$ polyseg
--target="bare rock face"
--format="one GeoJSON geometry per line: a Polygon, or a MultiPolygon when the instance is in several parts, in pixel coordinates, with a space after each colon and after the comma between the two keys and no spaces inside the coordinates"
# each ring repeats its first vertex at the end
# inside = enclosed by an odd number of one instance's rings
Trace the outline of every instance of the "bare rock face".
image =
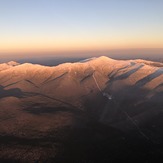
{"type": "MultiPolygon", "coordinates": [[[[97,142],[97,150],[100,146],[106,152],[115,149],[114,143],[119,139],[121,148],[127,153],[132,151],[123,144],[129,136],[129,140],[135,139],[135,142],[140,139],[142,141],[162,144],[163,130],[162,126],[163,120],[163,65],[159,63],[142,60],[114,60],[104,56],[98,58],[94,58],[74,63],[67,63],[52,67],[45,66],[27,63],[21,64],[12,61],[0,65],[0,136],[3,141],[0,145],[0,150],[4,150],[0,153],[0,158],[7,160],[27,161],[28,162],[41,160],[42,161],[49,161],[61,159],[61,152],[60,148],[65,143],[69,142],[67,146],[71,146],[73,152],[77,151],[74,146],[78,141],[79,145],[83,144],[78,152],[83,152],[86,160],[98,160],[98,157],[88,156],[86,154],[89,150],[93,150],[95,155],[101,151],[95,152],[91,144],[97,142]],[[7,144],[11,144],[17,141],[13,149],[9,149],[7,144]],[[28,155],[21,156],[25,151],[28,155]],[[74,139],[78,140],[75,143],[74,139]],[[112,144],[108,143],[115,142],[112,144]]],[[[63,162],[81,159],[79,155],[76,153],[77,158],[74,157],[70,158],[69,153],[64,153],[65,155],[63,162]]],[[[98,156],[106,160],[111,159],[102,153],[98,156]]],[[[145,151],[147,155],[152,151],[145,151]]],[[[140,156],[139,150],[136,150],[138,155],[140,156]]],[[[134,155],[134,152],[129,155],[134,155]]]]}

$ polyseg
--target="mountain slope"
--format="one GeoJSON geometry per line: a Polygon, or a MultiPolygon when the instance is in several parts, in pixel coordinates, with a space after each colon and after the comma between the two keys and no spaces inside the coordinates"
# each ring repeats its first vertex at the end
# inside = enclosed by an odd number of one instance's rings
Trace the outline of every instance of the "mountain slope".
{"type": "MultiPolygon", "coordinates": [[[[1,94],[0,103],[7,99],[9,102],[11,97],[17,98],[21,104],[31,103],[31,105],[36,105],[41,106],[43,102],[39,100],[44,98],[44,105],[53,107],[54,104],[58,106],[59,105],[70,106],[80,110],[88,110],[92,112],[92,114],[98,115],[100,119],[105,119],[104,118],[103,110],[105,110],[104,101],[108,100],[106,106],[114,101],[115,103],[123,106],[123,103],[132,103],[133,106],[138,106],[149,101],[157,104],[162,103],[161,96],[162,98],[163,85],[163,67],[154,67],[152,62],[140,60],[119,61],[105,57],[95,58],[83,62],[62,64],[55,67],[48,67],[39,65],[27,64],[18,65],[1,71],[0,74],[0,84],[1,94]],[[161,98],[156,98],[158,96],[161,98]],[[86,103],[88,103],[88,108],[86,103]]],[[[108,106],[106,110],[110,110],[108,106]]],[[[133,108],[131,112],[135,112],[133,108]]],[[[108,117],[106,117],[106,122],[108,117]]]]}
{"type": "MultiPolygon", "coordinates": [[[[49,141],[51,136],[63,137],[62,141],[72,134],[69,134],[70,128],[76,131],[76,129],[85,129],[93,132],[89,135],[85,135],[81,142],[91,135],[95,140],[100,142],[100,136],[104,140],[108,138],[109,134],[114,133],[110,127],[116,130],[116,135],[120,133],[130,135],[136,139],[139,138],[148,141],[161,143],[163,134],[162,130],[163,116],[162,112],[163,96],[163,64],[142,60],[115,60],[103,56],[98,58],[94,58],[74,63],[67,63],[52,67],[45,66],[27,63],[24,64],[10,63],[0,65],[0,116],[1,121],[0,128],[0,135],[11,136],[26,139],[30,137],[32,139],[44,138],[48,136],[49,141]],[[94,128],[95,125],[104,127],[104,131],[98,127],[94,128]],[[103,134],[107,127],[108,133],[103,134]],[[99,136],[93,136],[97,132],[99,136]],[[62,132],[66,131],[65,136],[62,132]]],[[[7,156],[11,153],[6,149],[0,156],[7,156]]],[[[17,146],[16,151],[21,153],[17,146]]],[[[40,151],[37,151],[38,155],[40,155],[40,151]]],[[[34,158],[38,159],[35,154],[34,158]]],[[[5,148],[2,145],[0,148],[5,148]]],[[[53,152],[51,148],[49,150],[53,152]]]]}

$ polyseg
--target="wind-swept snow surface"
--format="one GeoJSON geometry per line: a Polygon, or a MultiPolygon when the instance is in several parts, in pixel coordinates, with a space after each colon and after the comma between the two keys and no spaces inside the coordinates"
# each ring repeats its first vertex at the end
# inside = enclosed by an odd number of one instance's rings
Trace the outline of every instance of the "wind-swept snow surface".
{"type": "Polygon", "coordinates": [[[67,63],[52,67],[45,66],[27,63],[23,64],[19,64],[13,61],[8,63],[0,64],[0,139],[2,140],[0,146],[0,158],[11,161],[19,161],[23,162],[42,161],[53,162],[59,160],[63,162],[83,160],[90,161],[108,162],[111,158],[114,162],[118,156],[122,159],[127,158],[131,161],[137,155],[137,161],[141,158],[148,162],[157,155],[162,156],[163,149],[160,147],[158,152],[157,145],[163,145],[163,106],[163,64],[159,63],[142,60],[114,60],[107,57],[103,56],[98,58],[93,58],[73,63],[67,63]],[[130,147],[124,145],[127,143],[132,147],[133,153],[131,152],[130,147]],[[8,145],[16,143],[11,150],[8,145]],[[142,146],[151,145],[151,149],[142,147],[142,146]],[[120,146],[121,151],[117,151],[116,145],[120,146]],[[93,155],[87,155],[91,149],[93,155]],[[65,148],[66,154],[60,149],[65,148]],[[135,150],[135,144],[138,146],[135,150]],[[63,153],[64,157],[60,157],[63,153]]]}

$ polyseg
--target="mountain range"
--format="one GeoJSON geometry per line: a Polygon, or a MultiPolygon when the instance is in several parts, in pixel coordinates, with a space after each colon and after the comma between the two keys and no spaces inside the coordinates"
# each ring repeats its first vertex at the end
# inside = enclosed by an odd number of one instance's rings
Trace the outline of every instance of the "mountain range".
{"type": "Polygon", "coordinates": [[[163,143],[163,63],[143,60],[116,60],[104,56],[97,58],[91,58],[73,63],[66,63],[55,66],[46,66],[28,63],[20,64],[13,61],[6,63],[0,64],[0,152],[0,157],[2,161],[7,161],[34,162],[38,161],[55,162],[96,162],[94,161],[107,162],[110,160],[115,163],[119,157],[122,160],[138,161],[143,159],[147,162],[151,160],[162,159],[163,143]]]}

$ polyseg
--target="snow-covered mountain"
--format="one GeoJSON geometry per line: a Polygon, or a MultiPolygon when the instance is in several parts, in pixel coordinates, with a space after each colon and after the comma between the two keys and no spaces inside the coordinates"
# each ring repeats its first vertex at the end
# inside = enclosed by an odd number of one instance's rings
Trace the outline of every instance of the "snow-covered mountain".
{"type": "MultiPolygon", "coordinates": [[[[46,106],[50,107],[57,106],[67,106],[82,110],[87,110],[91,111],[91,114],[95,114],[102,121],[106,123],[110,121],[110,119],[116,119],[116,109],[125,107],[124,109],[130,112],[137,112],[136,108],[139,108],[140,114],[144,114],[144,109],[141,113],[141,107],[147,103],[151,103],[156,105],[155,108],[162,103],[163,89],[163,64],[142,60],[114,60],[110,58],[102,56],[103,57],[89,59],[75,63],[69,63],[63,64],[53,67],[31,64],[30,63],[20,64],[13,62],[0,65],[1,72],[0,73],[0,103],[7,103],[9,106],[15,99],[22,109],[27,106],[33,109],[46,106]],[[109,114],[110,110],[114,112],[115,115],[109,114]],[[130,109],[130,105],[136,109],[130,109]]],[[[145,110],[149,112],[147,107],[145,110]]],[[[14,104],[11,104],[12,107],[14,104]]]]}
{"type": "Polygon", "coordinates": [[[93,117],[98,123],[112,127],[126,133],[133,131],[142,138],[153,141],[162,141],[163,131],[161,126],[163,122],[162,105],[163,107],[163,64],[144,60],[116,60],[103,56],[98,58],[94,58],[74,63],[67,63],[52,67],[45,66],[27,63],[23,64],[12,62],[0,64],[0,116],[1,120],[0,129],[0,135],[13,135],[18,137],[25,136],[33,137],[37,133],[45,135],[51,131],[60,128],[68,126],[84,126],[87,122],[89,118],[87,117],[93,117]]]}

